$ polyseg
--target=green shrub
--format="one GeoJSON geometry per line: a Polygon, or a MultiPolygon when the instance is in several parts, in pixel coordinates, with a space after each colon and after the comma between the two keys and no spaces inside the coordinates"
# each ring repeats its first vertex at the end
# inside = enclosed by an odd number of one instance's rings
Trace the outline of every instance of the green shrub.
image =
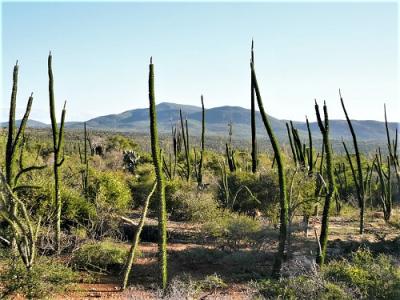
{"type": "Polygon", "coordinates": [[[72,261],[72,265],[74,269],[98,272],[103,273],[118,273],[121,269],[125,262],[128,254],[128,248],[120,244],[110,241],[106,240],[101,242],[91,242],[84,245],[76,251],[73,255],[72,261]]]}
{"type": "Polygon", "coordinates": [[[19,259],[16,263],[9,258],[6,262],[7,267],[0,271],[0,281],[3,289],[0,292],[0,298],[6,298],[16,293],[22,294],[28,298],[38,298],[42,299],[46,298],[52,294],[66,290],[71,283],[75,282],[79,279],[79,275],[73,271],[63,263],[57,261],[46,257],[38,257],[35,264],[29,273],[19,259]]]}
{"type": "Polygon", "coordinates": [[[132,150],[136,149],[137,145],[136,143],[131,140],[133,139],[120,135],[114,135],[109,137],[108,136],[106,143],[106,151],[112,151],[114,150],[119,151],[128,150],[132,150]]]}
{"type": "MultiPolygon", "coordinates": [[[[130,189],[132,194],[135,197],[134,206],[136,208],[144,204],[145,201],[152,188],[155,178],[154,170],[154,166],[150,163],[144,163],[137,166],[135,178],[129,182],[130,189]]],[[[152,201],[150,204],[151,209],[156,205],[152,201]]]]}
{"type": "Polygon", "coordinates": [[[348,292],[336,284],[324,281],[317,275],[315,276],[300,276],[291,278],[287,278],[280,281],[270,280],[265,280],[254,283],[255,287],[264,298],[269,299],[291,299],[289,300],[302,299],[307,300],[311,299],[332,300],[343,300],[352,299],[348,292]]]}
{"type": "Polygon", "coordinates": [[[91,174],[89,187],[88,189],[89,197],[94,204],[95,204],[96,208],[101,208],[107,210],[122,211],[128,208],[132,203],[132,197],[130,189],[124,178],[125,176],[122,172],[109,171],[98,171],[91,174]]]}
{"type": "MultiPolygon", "coordinates": [[[[276,173],[270,171],[256,174],[245,172],[237,172],[228,174],[228,184],[231,201],[233,202],[233,210],[240,212],[247,212],[256,208],[262,211],[268,211],[270,207],[275,205],[278,201],[279,189],[276,173]],[[246,187],[251,191],[252,195],[244,188],[242,187],[246,187]]],[[[218,194],[218,198],[222,207],[226,207],[225,198],[225,190],[221,188],[218,194]]],[[[219,186],[223,186],[222,182],[219,182],[219,186]]]]}
{"type": "Polygon", "coordinates": [[[167,210],[170,215],[170,220],[181,221],[188,221],[203,222],[214,219],[219,215],[219,209],[211,191],[199,191],[196,185],[192,183],[192,184],[182,180],[177,179],[168,182],[166,186],[166,194],[167,210]]]}
{"type": "Polygon", "coordinates": [[[89,220],[93,219],[96,215],[96,209],[93,203],[90,202],[83,197],[80,192],[74,189],[63,187],[61,190],[61,195],[63,207],[62,208],[62,213],[63,223],[67,222],[73,225],[80,224],[87,224],[89,220]]]}
{"type": "Polygon", "coordinates": [[[350,261],[345,259],[338,261],[334,261],[328,264],[323,270],[325,277],[330,280],[344,283],[352,289],[359,291],[359,298],[366,299],[400,299],[400,268],[395,266],[391,258],[383,254],[379,255],[375,258],[369,250],[358,250],[357,252],[353,253],[350,261]]]}
{"type": "Polygon", "coordinates": [[[227,287],[227,285],[218,274],[213,274],[205,277],[203,280],[199,281],[199,285],[200,285],[202,290],[211,291],[209,290],[214,290],[227,287]]]}
{"type": "Polygon", "coordinates": [[[205,223],[203,226],[204,231],[208,233],[210,237],[215,239],[231,249],[237,249],[243,246],[253,245],[258,242],[263,238],[264,230],[259,221],[247,216],[225,213],[205,223]]]}

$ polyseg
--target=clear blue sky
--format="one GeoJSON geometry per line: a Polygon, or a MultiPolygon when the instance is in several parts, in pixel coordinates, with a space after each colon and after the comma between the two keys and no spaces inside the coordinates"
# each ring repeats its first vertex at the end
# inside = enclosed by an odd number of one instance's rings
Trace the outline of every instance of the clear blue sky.
{"type": "Polygon", "coordinates": [[[313,99],[327,100],[331,118],[345,118],[338,101],[338,88],[342,89],[351,118],[383,120],[383,102],[388,104],[389,119],[399,121],[398,68],[398,7],[396,3],[174,3],[72,3],[21,3],[2,3],[2,58],[1,121],[6,119],[11,88],[12,68],[18,58],[20,66],[18,112],[21,113],[32,90],[35,97],[31,117],[37,120],[48,122],[48,93],[47,60],[48,51],[52,50],[56,100],[59,108],[67,100],[67,121],[83,120],[102,115],[148,106],[147,82],[149,57],[153,56],[156,75],[156,102],[170,101],[185,104],[200,105],[200,93],[204,94],[206,107],[229,105],[249,107],[249,54],[251,38],[255,39],[256,67],[266,110],[274,117],[303,121],[306,114],[315,121],[313,99]]]}

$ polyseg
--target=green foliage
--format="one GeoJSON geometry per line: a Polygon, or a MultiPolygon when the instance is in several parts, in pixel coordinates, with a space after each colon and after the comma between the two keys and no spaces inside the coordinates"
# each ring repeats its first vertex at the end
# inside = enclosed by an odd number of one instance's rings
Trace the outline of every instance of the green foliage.
{"type": "Polygon", "coordinates": [[[128,248],[120,244],[107,240],[99,242],[93,241],[85,244],[76,251],[73,256],[72,261],[72,265],[74,269],[106,273],[118,273],[123,266],[126,260],[128,253],[128,248]]]}
{"type": "Polygon", "coordinates": [[[17,293],[21,294],[31,299],[34,298],[43,299],[47,298],[52,294],[63,291],[68,288],[68,285],[78,280],[79,276],[63,263],[46,257],[38,257],[34,266],[29,273],[21,261],[16,262],[9,259],[6,260],[6,267],[0,271],[0,281],[3,289],[0,292],[0,298],[8,297],[17,293]]]}
{"type": "Polygon", "coordinates": [[[363,299],[399,299],[400,295],[400,270],[398,266],[396,267],[391,258],[385,255],[381,254],[375,258],[369,250],[358,250],[357,252],[353,253],[350,260],[335,261],[328,264],[323,270],[325,277],[330,280],[343,283],[352,289],[358,292],[358,298],[363,299]]]}
{"type": "Polygon", "coordinates": [[[113,135],[109,137],[108,136],[106,143],[106,151],[110,152],[111,151],[115,151],[132,150],[137,148],[137,144],[136,143],[131,140],[133,139],[120,135],[113,135]]]}
{"type": "MultiPolygon", "coordinates": [[[[234,201],[232,206],[234,211],[243,212],[247,212],[256,208],[266,212],[269,208],[279,201],[279,189],[277,175],[271,171],[266,172],[253,174],[245,172],[238,172],[227,174],[228,186],[231,200],[234,201]],[[242,187],[246,187],[251,191],[252,195],[245,189],[242,187]]],[[[219,184],[220,188],[218,194],[218,199],[222,207],[226,207],[225,198],[225,192],[222,188],[222,183],[220,180],[219,184]]]]}
{"type": "MultiPolygon", "coordinates": [[[[136,173],[136,177],[131,180],[128,183],[130,187],[132,195],[134,195],[134,207],[136,208],[144,204],[145,200],[151,189],[153,183],[155,179],[154,169],[153,165],[149,163],[145,163],[138,166],[136,173]]],[[[155,207],[154,201],[151,205],[152,208],[155,207]]]]}
{"type": "Polygon", "coordinates": [[[166,184],[166,195],[167,211],[170,215],[171,220],[180,221],[186,221],[203,222],[214,219],[220,213],[216,202],[213,197],[214,196],[212,192],[207,190],[201,191],[198,190],[196,185],[177,179],[174,180],[170,181],[166,184]]]}
{"type": "Polygon", "coordinates": [[[228,286],[227,285],[219,275],[218,277],[218,274],[207,275],[201,282],[200,280],[199,284],[202,290],[204,290],[208,291],[213,290],[220,288],[225,288],[228,286]]]}
{"type": "Polygon", "coordinates": [[[205,150],[203,166],[204,170],[209,170],[211,173],[215,174],[219,174],[220,172],[221,159],[222,161],[224,157],[214,151],[205,150]]]}
{"type": "Polygon", "coordinates": [[[225,213],[216,218],[213,219],[203,225],[203,230],[208,233],[209,236],[215,239],[225,246],[232,249],[239,249],[237,248],[248,246],[258,242],[263,235],[263,229],[259,221],[246,216],[225,213]]]}
{"type": "Polygon", "coordinates": [[[63,206],[62,211],[63,224],[68,223],[74,225],[85,224],[96,216],[96,209],[93,203],[86,200],[80,192],[75,189],[64,187],[61,190],[61,197],[63,206]]]}
{"type": "Polygon", "coordinates": [[[297,276],[299,277],[288,278],[281,281],[269,280],[260,281],[254,284],[255,287],[265,299],[286,299],[290,300],[301,299],[307,300],[310,299],[333,300],[347,300],[352,299],[342,287],[334,283],[323,281],[319,278],[315,278],[307,276],[297,276]]]}
{"type": "Polygon", "coordinates": [[[130,189],[124,178],[124,174],[119,172],[107,171],[97,171],[91,174],[90,183],[88,189],[88,196],[90,200],[94,203],[97,208],[101,208],[107,210],[118,211],[122,211],[128,208],[132,203],[132,197],[130,189]]]}

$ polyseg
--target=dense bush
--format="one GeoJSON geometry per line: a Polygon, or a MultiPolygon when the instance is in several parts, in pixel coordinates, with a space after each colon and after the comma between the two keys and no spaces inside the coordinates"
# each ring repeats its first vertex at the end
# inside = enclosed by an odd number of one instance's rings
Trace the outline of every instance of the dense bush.
{"type": "MultiPolygon", "coordinates": [[[[276,174],[271,171],[269,172],[265,172],[258,174],[243,172],[237,172],[228,174],[228,181],[229,195],[232,207],[234,211],[245,212],[251,211],[256,208],[263,211],[267,211],[270,207],[275,205],[278,202],[279,188],[276,174]],[[247,189],[251,190],[251,194],[249,193],[247,189]]],[[[226,192],[223,188],[223,183],[219,182],[220,190],[219,188],[218,198],[222,206],[225,207],[226,192]]]]}
{"type": "Polygon", "coordinates": [[[323,267],[321,271],[310,272],[306,274],[282,279],[281,281],[266,280],[257,282],[255,285],[263,297],[270,299],[275,299],[279,298],[286,299],[399,299],[400,295],[400,268],[394,264],[391,257],[382,254],[374,258],[370,251],[366,250],[359,250],[353,254],[349,260],[342,260],[332,261],[323,267]]]}
{"type": "Polygon", "coordinates": [[[29,273],[20,260],[16,261],[9,259],[5,259],[6,267],[0,271],[0,279],[2,290],[0,290],[0,298],[7,298],[16,293],[22,294],[28,298],[38,298],[43,299],[54,293],[60,292],[68,288],[68,285],[78,280],[79,276],[63,263],[57,261],[46,257],[38,257],[34,266],[29,273]]]}
{"type": "Polygon", "coordinates": [[[254,285],[264,299],[288,299],[290,300],[301,299],[307,300],[311,299],[332,300],[348,300],[352,299],[348,292],[338,285],[334,283],[324,281],[317,275],[315,276],[300,276],[287,279],[280,281],[268,280],[260,281],[254,284],[254,285]]]}
{"type": "Polygon", "coordinates": [[[101,208],[102,209],[112,211],[122,211],[130,207],[132,203],[132,197],[130,189],[124,178],[124,174],[119,172],[107,171],[98,171],[91,174],[90,183],[88,189],[88,194],[89,198],[95,205],[97,209],[101,208]]]}
{"type": "Polygon", "coordinates": [[[106,151],[110,151],[117,150],[115,151],[131,150],[136,149],[137,145],[136,143],[131,140],[133,139],[120,135],[115,135],[108,137],[106,143],[106,151]]]}
{"type": "Polygon", "coordinates": [[[203,226],[204,231],[208,233],[209,236],[215,239],[224,246],[232,249],[236,249],[245,246],[253,245],[261,241],[264,234],[264,230],[259,221],[247,216],[233,214],[231,213],[224,213],[206,223],[203,226]]]}
{"type": "Polygon", "coordinates": [[[334,261],[328,264],[323,270],[326,278],[333,281],[340,282],[357,292],[359,299],[400,299],[400,268],[395,266],[395,265],[391,258],[383,254],[379,255],[375,258],[369,250],[358,250],[357,252],[353,253],[350,260],[344,260],[334,261]]]}
{"type": "Polygon", "coordinates": [[[178,179],[168,182],[166,186],[166,194],[167,210],[170,214],[170,219],[177,221],[190,221],[203,222],[214,219],[218,216],[219,212],[216,201],[214,200],[212,191],[199,191],[195,185],[178,179]]]}
{"type": "MultiPolygon", "coordinates": [[[[136,208],[144,204],[147,197],[151,190],[155,180],[154,167],[151,163],[141,163],[137,168],[135,173],[135,177],[129,181],[129,186],[131,190],[132,195],[134,195],[134,207],[136,208]]],[[[153,203],[152,201],[150,207],[153,207],[153,203]]]]}
{"type": "Polygon", "coordinates": [[[66,224],[76,225],[83,224],[85,225],[96,216],[96,209],[93,203],[85,199],[81,193],[75,189],[64,187],[61,189],[62,207],[62,213],[63,223],[66,224]]]}
{"type": "Polygon", "coordinates": [[[125,262],[128,254],[128,249],[122,245],[107,240],[100,242],[90,242],[84,245],[75,252],[72,259],[72,265],[75,269],[91,271],[105,273],[118,273],[121,269],[125,262]]]}

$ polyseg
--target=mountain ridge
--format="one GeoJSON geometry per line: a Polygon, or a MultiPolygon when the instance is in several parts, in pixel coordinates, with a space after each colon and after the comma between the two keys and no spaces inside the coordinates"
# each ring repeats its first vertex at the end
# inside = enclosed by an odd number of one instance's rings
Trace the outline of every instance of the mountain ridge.
{"type": "MultiPolygon", "coordinates": [[[[211,136],[226,136],[228,133],[228,123],[232,120],[233,128],[233,135],[237,138],[249,138],[250,130],[250,110],[239,106],[232,106],[227,105],[223,106],[206,109],[206,133],[211,136]]],[[[88,128],[98,130],[145,133],[149,131],[148,108],[139,108],[137,109],[128,110],[118,114],[111,114],[93,118],[86,121],[88,128]]],[[[179,109],[182,109],[183,117],[188,119],[190,135],[200,135],[201,125],[201,107],[193,105],[183,105],[171,102],[162,102],[156,105],[158,121],[158,126],[160,133],[171,133],[171,126],[180,123],[179,114],[179,109]]],[[[386,135],[384,122],[373,120],[352,120],[353,125],[359,140],[368,141],[372,141],[377,140],[382,141],[386,139],[386,135]]],[[[346,120],[330,119],[331,130],[330,134],[332,139],[350,139],[351,137],[349,129],[346,120]]],[[[269,116],[270,122],[276,134],[280,138],[287,138],[286,123],[290,120],[280,119],[269,116]]],[[[256,114],[257,135],[260,137],[266,137],[267,135],[258,110],[256,114]]],[[[292,122],[299,131],[300,135],[305,137],[307,133],[306,122],[294,121],[292,122]]],[[[74,129],[79,129],[83,127],[83,122],[70,121],[65,123],[65,128],[74,129]]],[[[29,120],[28,126],[32,128],[45,128],[51,126],[35,120],[29,120]]],[[[313,135],[319,136],[320,134],[317,122],[310,122],[310,127],[313,135]]],[[[391,135],[394,136],[396,128],[398,128],[399,123],[393,122],[388,123],[391,135]]],[[[5,127],[9,124],[2,122],[0,126],[5,127]]]]}

